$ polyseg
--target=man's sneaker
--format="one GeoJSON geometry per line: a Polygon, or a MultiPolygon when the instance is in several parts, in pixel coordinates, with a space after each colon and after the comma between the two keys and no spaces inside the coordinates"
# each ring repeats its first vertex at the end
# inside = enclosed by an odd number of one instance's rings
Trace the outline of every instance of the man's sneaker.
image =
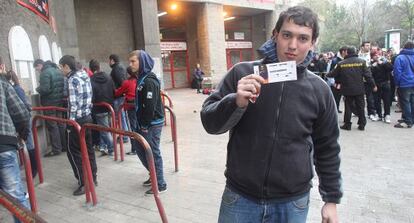
{"type": "Polygon", "coordinates": [[[363,125],[359,125],[358,128],[358,130],[363,131],[365,130],[365,127],[363,125]]]}
{"type": "Polygon", "coordinates": [[[342,126],[340,126],[341,129],[346,130],[351,130],[351,126],[346,124],[342,126]]]}
{"type": "MultiPolygon", "coordinates": [[[[166,186],[162,188],[159,188],[159,194],[161,194],[167,191],[167,187],[166,186]]],[[[153,189],[150,189],[146,191],[145,194],[147,196],[153,195],[154,194],[152,190],[153,189]]]]}
{"type": "Polygon", "coordinates": [[[399,123],[393,126],[396,128],[412,128],[412,125],[409,125],[404,122],[403,123],[399,123]]]}
{"type": "Polygon", "coordinates": [[[142,185],[146,187],[151,186],[151,180],[149,177],[149,179],[142,183],[142,185]]]}
{"type": "Polygon", "coordinates": [[[386,115],[384,119],[385,123],[389,123],[387,124],[391,123],[391,119],[390,115],[386,115]]]}
{"type": "Polygon", "coordinates": [[[73,193],[74,196],[79,196],[85,194],[85,190],[83,185],[81,186],[79,186],[73,193]]]}
{"type": "Polygon", "coordinates": [[[369,116],[372,121],[379,121],[380,119],[377,114],[375,115],[371,115],[369,116]]]}
{"type": "Polygon", "coordinates": [[[400,123],[404,123],[406,121],[403,119],[398,119],[397,122],[400,123]]]}

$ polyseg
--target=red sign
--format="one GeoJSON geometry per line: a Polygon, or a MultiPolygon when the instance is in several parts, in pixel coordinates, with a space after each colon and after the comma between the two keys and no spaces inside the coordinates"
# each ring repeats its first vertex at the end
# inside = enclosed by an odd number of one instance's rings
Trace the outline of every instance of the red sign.
{"type": "Polygon", "coordinates": [[[22,5],[22,6],[27,8],[32,11],[43,19],[47,22],[49,22],[49,7],[48,0],[16,0],[18,4],[22,5]]]}

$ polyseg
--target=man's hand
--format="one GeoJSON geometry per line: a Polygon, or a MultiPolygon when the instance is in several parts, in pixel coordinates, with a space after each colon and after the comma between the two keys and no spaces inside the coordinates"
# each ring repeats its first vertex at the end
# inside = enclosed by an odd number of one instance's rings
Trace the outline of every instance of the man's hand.
{"type": "Polygon", "coordinates": [[[373,92],[377,92],[378,90],[377,86],[374,86],[373,91],[373,92]]]}
{"type": "Polygon", "coordinates": [[[140,131],[144,133],[148,133],[148,129],[144,128],[141,128],[140,131]]]}
{"type": "Polygon", "coordinates": [[[6,73],[6,68],[5,64],[0,64],[0,73],[2,74],[6,73]]]}
{"type": "Polygon", "coordinates": [[[253,101],[259,96],[260,92],[261,86],[265,81],[261,76],[252,74],[247,76],[246,76],[239,80],[238,83],[237,90],[236,103],[238,107],[243,108],[247,107],[249,100],[253,100],[253,101]]]}
{"type": "Polygon", "coordinates": [[[339,223],[339,220],[337,214],[336,204],[334,203],[325,203],[323,207],[322,208],[321,212],[322,218],[322,223],[339,223]]]}

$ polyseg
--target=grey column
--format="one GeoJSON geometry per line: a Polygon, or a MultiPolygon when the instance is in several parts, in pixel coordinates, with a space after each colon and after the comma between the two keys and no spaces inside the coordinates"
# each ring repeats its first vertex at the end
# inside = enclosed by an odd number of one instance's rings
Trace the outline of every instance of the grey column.
{"type": "Polygon", "coordinates": [[[197,23],[198,30],[197,31],[198,39],[199,55],[201,63],[202,68],[205,72],[207,74],[211,75],[213,84],[217,84],[222,78],[225,74],[227,70],[226,60],[225,41],[225,33],[223,15],[223,5],[219,4],[209,3],[203,3],[199,10],[199,15],[197,23]]]}
{"type": "Polygon", "coordinates": [[[157,1],[151,0],[131,0],[132,2],[133,27],[134,31],[134,41],[136,49],[143,49],[147,52],[153,57],[158,57],[159,59],[161,55],[160,46],[160,42],[158,14],[157,1]]]}

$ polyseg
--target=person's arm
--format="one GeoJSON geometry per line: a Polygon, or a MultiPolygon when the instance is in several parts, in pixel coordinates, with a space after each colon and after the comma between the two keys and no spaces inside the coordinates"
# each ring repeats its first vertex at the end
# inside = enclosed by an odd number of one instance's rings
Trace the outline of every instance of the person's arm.
{"type": "Polygon", "coordinates": [[[145,86],[144,86],[142,94],[142,103],[141,107],[142,111],[142,116],[140,120],[140,124],[141,128],[146,129],[150,126],[152,120],[155,112],[155,108],[158,98],[160,98],[160,88],[158,84],[153,80],[146,80],[145,86]]]}
{"type": "Polygon", "coordinates": [[[18,96],[25,105],[28,110],[31,111],[31,105],[28,101],[25,94],[24,90],[18,85],[14,86],[14,88],[18,96]]]}
{"type": "Polygon", "coordinates": [[[119,97],[123,95],[123,94],[127,92],[129,86],[127,85],[129,85],[128,81],[124,81],[121,86],[117,89],[115,91],[115,95],[113,96],[118,97],[119,97]]]}
{"type": "Polygon", "coordinates": [[[70,120],[74,120],[76,119],[77,105],[77,99],[78,91],[77,89],[79,85],[79,82],[77,78],[69,78],[68,81],[68,87],[69,97],[68,95],[69,101],[69,118],[70,120]]]}
{"type": "Polygon", "coordinates": [[[39,86],[36,90],[40,95],[45,96],[43,95],[48,95],[52,92],[51,89],[51,80],[52,78],[49,72],[44,72],[40,75],[39,80],[39,86]]]}
{"type": "Polygon", "coordinates": [[[217,88],[215,92],[208,97],[203,104],[200,114],[203,126],[208,133],[213,134],[222,134],[233,128],[239,121],[245,112],[250,100],[254,99],[260,93],[260,83],[264,82],[263,78],[257,75],[249,75],[241,74],[236,71],[237,67],[233,67],[226,75],[217,88]]]}
{"type": "Polygon", "coordinates": [[[401,75],[403,72],[403,65],[400,57],[397,57],[395,60],[393,70],[394,79],[395,83],[395,86],[398,87],[400,86],[401,76],[401,75]]]}
{"type": "Polygon", "coordinates": [[[314,146],[314,165],[319,178],[319,191],[325,204],[322,210],[323,219],[327,219],[331,220],[322,222],[337,222],[333,219],[337,219],[336,204],[339,204],[343,194],[341,185],[342,183],[340,168],[340,146],[338,142],[339,135],[337,111],[335,102],[328,88],[323,88],[323,97],[319,100],[320,105],[319,114],[314,124],[312,138],[314,146]]]}
{"type": "Polygon", "coordinates": [[[30,118],[30,114],[26,107],[22,101],[18,96],[16,92],[11,85],[7,84],[4,85],[6,101],[8,112],[9,113],[17,132],[22,139],[26,141],[29,131],[29,125],[28,125],[30,118]]]}
{"type": "Polygon", "coordinates": [[[375,92],[377,91],[377,87],[371,73],[371,68],[366,66],[367,65],[363,64],[363,76],[364,78],[367,82],[373,89],[374,93],[375,92]]]}

